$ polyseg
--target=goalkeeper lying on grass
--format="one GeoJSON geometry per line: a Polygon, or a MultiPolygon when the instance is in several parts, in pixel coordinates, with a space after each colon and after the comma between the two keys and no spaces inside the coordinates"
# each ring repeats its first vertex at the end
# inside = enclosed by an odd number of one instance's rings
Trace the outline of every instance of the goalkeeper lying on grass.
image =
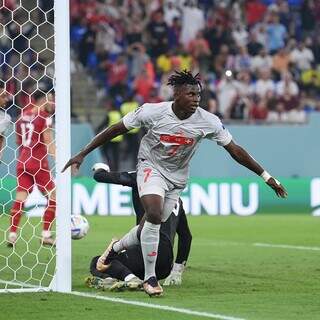
{"type": "MultiPolygon", "coordinates": [[[[136,233],[131,232],[119,240],[113,240],[103,254],[92,259],[90,266],[91,277],[87,278],[86,283],[91,287],[114,290],[131,289],[138,289],[142,286],[144,274],[144,263],[139,238],[140,226],[144,221],[144,211],[139,198],[136,181],[136,172],[109,172],[109,167],[104,164],[97,164],[93,167],[94,173],[94,179],[99,182],[118,184],[131,187],[133,204],[136,214],[136,233]],[[136,245],[127,247],[128,239],[131,244],[134,236],[136,245]]],[[[156,272],[158,279],[165,279],[164,285],[180,285],[182,282],[182,274],[189,255],[192,237],[189,228],[181,199],[180,199],[167,221],[161,225],[160,234],[160,239],[158,251],[158,257],[156,265],[156,272]],[[178,234],[178,249],[174,265],[173,263],[173,249],[174,239],[176,234],[178,234]]]]}

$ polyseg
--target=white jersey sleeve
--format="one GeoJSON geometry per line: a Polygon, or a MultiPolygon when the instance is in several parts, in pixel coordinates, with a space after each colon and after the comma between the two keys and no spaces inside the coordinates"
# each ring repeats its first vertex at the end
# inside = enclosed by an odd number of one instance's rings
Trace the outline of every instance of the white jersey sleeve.
{"type": "Polygon", "coordinates": [[[148,129],[153,122],[153,118],[155,115],[155,109],[152,104],[147,103],[140,106],[135,110],[131,112],[130,112],[122,118],[124,126],[129,130],[136,128],[144,127],[148,129]]]}
{"type": "Polygon", "coordinates": [[[11,116],[4,112],[5,111],[0,110],[0,135],[4,135],[8,129],[10,125],[11,121],[11,116]]]}
{"type": "Polygon", "coordinates": [[[216,141],[218,145],[222,146],[226,146],[227,145],[231,142],[232,138],[232,137],[231,133],[227,130],[218,117],[212,114],[209,114],[207,118],[208,122],[208,126],[205,130],[205,138],[211,140],[216,141]]]}

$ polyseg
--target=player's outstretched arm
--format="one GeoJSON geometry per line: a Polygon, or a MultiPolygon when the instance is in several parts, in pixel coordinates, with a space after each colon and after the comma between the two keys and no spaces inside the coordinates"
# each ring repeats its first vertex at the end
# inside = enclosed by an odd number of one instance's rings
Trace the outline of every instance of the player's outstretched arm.
{"type": "Polygon", "coordinates": [[[121,120],[120,122],[107,128],[95,136],[87,146],[86,146],[79,152],[68,161],[64,167],[62,171],[63,172],[69,167],[73,165],[78,169],[82,163],[87,154],[88,154],[95,149],[105,143],[120,135],[125,133],[129,130],[126,128],[121,120]]]}
{"type": "Polygon", "coordinates": [[[255,159],[251,157],[249,153],[240,146],[233,141],[232,140],[229,144],[224,147],[232,157],[234,159],[239,163],[254,172],[258,175],[262,177],[267,184],[273,189],[278,197],[284,198],[288,195],[286,190],[277,179],[273,177],[258,164],[255,159]]]}

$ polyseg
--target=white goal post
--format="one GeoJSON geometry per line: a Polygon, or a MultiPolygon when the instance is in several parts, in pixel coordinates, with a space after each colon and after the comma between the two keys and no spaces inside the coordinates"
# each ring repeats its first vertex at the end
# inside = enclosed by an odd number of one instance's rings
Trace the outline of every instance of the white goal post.
{"type": "MultiPolygon", "coordinates": [[[[70,64],[69,29],[69,0],[54,0],[54,7],[47,12],[40,6],[47,0],[16,0],[12,8],[5,8],[5,1],[0,2],[0,50],[1,54],[0,77],[3,70],[12,72],[12,77],[1,78],[6,90],[10,92],[13,99],[10,106],[15,106],[18,100],[18,95],[27,78],[34,82],[34,90],[42,90],[41,82],[44,77],[51,79],[55,93],[55,120],[52,130],[54,134],[56,150],[56,157],[51,169],[56,184],[56,214],[55,223],[52,232],[56,239],[56,247],[46,247],[41,244],[41,233],[42,223],[41,218],[34,218],[24,212],[18,230],[18,238],[12,248],[6,246],[9,232],[10,206],[15,199],[16,183],[15,168],[16,158],[18,154],[18,146],[14,146],[15,132],[15,117],[11,121],[11,127],[4,135],[4,144],[2,162],[0,166],[0,205],[0,292],[40,292],[44,291],[71,292],[71,181],[70,170],[62,174],[61,171],[70,156],[71,137],[70,106],[70,64]],[[20,37],[29,45],[26,49],[17,50],[15,41],[20,37]],[[15,78],[16,70],[21,67],[25,72],[25,77],[15,78]],[[7,90],[11,81],[17,83],[16,89],[7,90]],[[40,66],[42,74],[37,75],[37,64],[40,66]],[[15,36],[9,28],[15,29],[15,36]],[[47,51],[49,59],[44,58],[47,51]],[[50,62],[50,52],[53,57],[50,62]]],[[[40,210],[44,208],[35,208],[40,210]]]]}

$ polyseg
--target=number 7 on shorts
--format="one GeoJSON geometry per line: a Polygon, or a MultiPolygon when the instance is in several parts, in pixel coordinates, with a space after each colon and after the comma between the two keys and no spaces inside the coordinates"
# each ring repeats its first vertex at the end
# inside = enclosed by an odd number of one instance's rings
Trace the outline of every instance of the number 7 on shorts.
{"type": "Polygon", "coordinates": [[[152,171],[152,169],[150,168],[145,168],[143,171],[145,175],[144,176],[144,183],[146,183],[148,179],[149,178],[152,171]]]}

